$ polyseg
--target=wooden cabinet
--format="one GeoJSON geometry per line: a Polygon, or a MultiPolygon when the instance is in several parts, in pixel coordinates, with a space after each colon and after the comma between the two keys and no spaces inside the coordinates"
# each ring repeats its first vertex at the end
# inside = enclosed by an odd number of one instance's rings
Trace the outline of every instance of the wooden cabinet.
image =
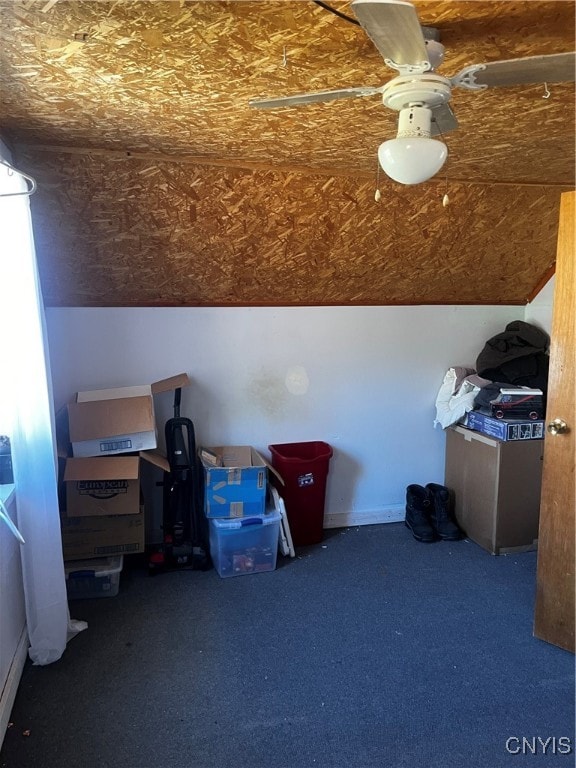
{"type": "Polygon", "coordinates": [[[524,440],[504,442],[456,425],[446,430],[446,453],[445,484],[453,493],[455,518],[469,538],[493,554],[535,549],[537,545],[539,521],[543,449],[543,440],[524,440]]]}

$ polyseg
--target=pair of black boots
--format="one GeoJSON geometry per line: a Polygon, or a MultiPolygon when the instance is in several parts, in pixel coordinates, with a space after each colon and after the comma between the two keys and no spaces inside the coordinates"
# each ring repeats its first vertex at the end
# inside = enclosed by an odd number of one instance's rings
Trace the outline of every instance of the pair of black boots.
{"type": "Polygon", "coordinates": [[[447,488],[439,484],[429,483],[425,487],[413,484],[408,486],[406,490],[406,511],[405,524],[411,531],[415,539],[424,543],[430,543],[440,539],[448,541],[456,541],[462,538],[462,532],[453,520],[450,511],[450,494],[447,488]]]}

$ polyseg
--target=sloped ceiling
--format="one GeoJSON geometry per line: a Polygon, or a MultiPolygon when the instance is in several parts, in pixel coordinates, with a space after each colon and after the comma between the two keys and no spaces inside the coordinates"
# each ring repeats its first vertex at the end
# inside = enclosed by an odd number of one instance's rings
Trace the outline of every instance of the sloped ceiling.
{"type": "MultiPolygon", "coordinates": [[[[249,108],[251,98],[366,85],[379,86],[394,76],[362,29],[309,0],[198,2],[28,0],[0,3],[0,133],[13,150],[15,161],[39,181],[31,202],[45,303],[55,306],[389,304],[452,303],[522,304],[529,300],[553,271],[560,193],[574,186],[575,150],[574,84],[554,83],[472,92],[455,88],[451,104],[460,127],[445,137],[450,159],[439,175],[425,184],[406,188],[377,171],[376,152],[380,142],[395,135],[397,116],[373,97],[265,111],[249,108]]],[[[573,1],[459,1],[455,2],[414,2],[422,24],[437,28],[447,53],[440,73],[450,77],[468,64],[575,50],[573,1]]],[[[350,3],[333,1],[329,5],[353,18],[350,3]]]]}

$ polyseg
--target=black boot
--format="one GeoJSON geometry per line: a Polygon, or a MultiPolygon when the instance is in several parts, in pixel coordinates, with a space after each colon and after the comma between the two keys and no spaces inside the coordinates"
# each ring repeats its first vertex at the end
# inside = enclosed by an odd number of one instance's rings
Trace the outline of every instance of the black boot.
{"type": "Polygon", "coordinates": [[[424,543],[430,543],[435,541],[436,537],[430,519],[430,515],[432,511],[432,498],[427,489],[421,486],[413,484],[408,486],[406,490],[406,509],[405,524],[411,531],[415,539],[424,543]]]}
{"type": "Polygon", "coordinates": [[[450,496],[448,488],[439,484],[429,483],[426,487],[431,499],[432,507],[430,521],[436,533],[441,539],[449,541],[456,541],[462,539],[462,532],[452,518],[450,511],[450,496]]]}

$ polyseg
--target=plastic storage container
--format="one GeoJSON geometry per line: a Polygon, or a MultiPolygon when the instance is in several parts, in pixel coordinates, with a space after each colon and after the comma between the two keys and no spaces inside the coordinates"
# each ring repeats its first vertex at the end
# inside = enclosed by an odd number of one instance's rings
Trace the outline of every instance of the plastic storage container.
{"type": "Polygon", "coordinates": [[[326,484],[330,459],[333,453],[331,446],[321,441],[280,444],[268,446],[272,456],[272,465],[279,473],[286,484],[278,489],[284,500],[294,546],[301,546],[319,543],[323,538],[323,530],[326,484]]]}
{"type": "Polygon", "coordinates": [[[119,588],[120,576],[123,565],[123,555],[65,562],[65,569],[68,599],[80,599],[117,596],[119,588]]]}
{"type": "Polygon", "coordinates": [[[13,484],[14,481],[13,474],[10,440],[8,436],[0,435],[0,484],[13,484]]]}
{"type": "Polygon", "coordinates": [[[211,518],[209,522],[210,528],[210,549],[213,565],[222,578],[275,570],[279,538],[279,529],[281,516],[277,511],[266,514],[244,518],[228,519],[211,518]]]}

